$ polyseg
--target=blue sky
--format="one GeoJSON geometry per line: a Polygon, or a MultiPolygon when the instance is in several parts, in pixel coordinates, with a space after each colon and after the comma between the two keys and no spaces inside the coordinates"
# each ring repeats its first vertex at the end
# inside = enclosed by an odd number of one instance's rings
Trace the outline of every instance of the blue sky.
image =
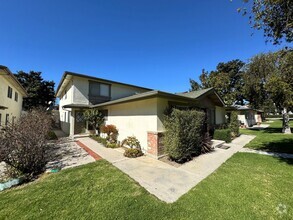
{"type": "Polygon", "coordinates": [[[65,70],[86,74],[108,79],[170,92],[177,92],[189,90],[189,77],[197,80],[202,69],[211,70],[215,69],[218,63],[236,59],[240,59],[244,61],[257,53],[277,50],[281,47],[266,44],[262,32],[253,31],[249,26],[247,17],[243,17],[237,13],[236,9],[243,4],[241,0],[208,0],[202,1],[196,0],[74,0],[0,0],[1,11],[0,16],[0,25],[1,29],[0,40],[0,64],[7,66],[14,72],[20,70],[27,71],[32,70],[41,71],[45,80],[54,80],[57,85],[62,75],[65,70]]]}

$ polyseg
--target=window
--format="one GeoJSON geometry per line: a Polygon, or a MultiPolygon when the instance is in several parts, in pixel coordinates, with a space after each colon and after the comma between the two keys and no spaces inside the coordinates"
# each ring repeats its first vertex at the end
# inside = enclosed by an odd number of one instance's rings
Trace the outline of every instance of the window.
{"type": "Polygon", "coordinates": [[[100,96],[102,96],[109,97],[110,95],[110,86],[105,84],[100,84],[100,96]]]}
{"type": "Polygon", "coordinates": [[[12,98],[12,95],[13,91],[11,87],[9,85],[8,88],[8,96],[7,94],[8,98],[12,98]]]}
{"type": "Polygon", "coordinates": [[[106,84],[98,83],[99,82],[94,82],[90,81],[89,84],[89,95],[92,96],[99,96],[110,97],[110,85],[106,84]]]}
{"type": "Polygon", "coordinates": [[[6,114],[5,126],[6,125],[7,126],[9,122],[9,114],[6,114]]]}
{"type": "Polygon", "coordinates": [[[13,116],[12,119],[12,124],[13,126],[15,122],[15,118],[17,117],[13,116]]]}
{"type": "Polygon", "coordinates": [[[66,112],[64,112],[64,120],[63,120],[65,123],[67,118],[66,117],[66,112]]]}
{"type": "Polygon", "coordinates": [[[15,101],[18,102],[18,94],[19,93],[15,92],[15,101]]]}
{"type": "Polygon", "coordinates": [[[2,123],[2,114],[0,114],[0,127],[2,123]]]}

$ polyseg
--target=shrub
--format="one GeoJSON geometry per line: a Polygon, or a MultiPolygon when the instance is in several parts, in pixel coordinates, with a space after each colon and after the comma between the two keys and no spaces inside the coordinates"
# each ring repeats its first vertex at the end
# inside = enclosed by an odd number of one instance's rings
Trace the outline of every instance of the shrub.
{"type": "Polygon", "coordinates": [[[50,130],[47,135],[47,140],[57,140],[58,138],[55,133],[54,131],[50,130]]]}
{"type": "Polygon", "coordinates": [[[230,121],[229,128],[231,132],[232,137],[236,137],[239,136],[239,126],[240,126],[239,124],[238,115],[237,111],[233,111],[231,112],[230,121]]]}
{"type": "Polygon", "coordinates": [[[207,153],[211,151],[212,151],[212,144],[211,137],[208,132],[206,132],[203,137],[202,139],[201,148],[201,152],[202,154],[207,153]]]}
{"type": "Polygon", "coordinates": [[[143,155],[142,151],[140,149],[134,148],[129,148],[125,149],[124,155],[125,157],[134,158],[138,157],[143,155]]]}
{"type": "Polygon", "coordinates": [[[109,148],[117,148],[120,146],[116,143],[113,143],[107,142],[106,147],[109,148]]]}
{"type": "Polygon", "coordinates": [[[215,129],[228,129],[229,125],[228,123],[221,123],[223,124],[219,124],[215,125],[215,129]]]}
{"type": "Polygon", "coordinates": [[[191,159],[193,155],[199,155],[201,152],[204,130],[205,117],[205,113],[201,111],[193,110],[181,110],[175,109],[164,119],[164,124],[166,131],[164,135],[164,140],[165,152],[169,155],[170,159],[180,162],[182,162],[185,160],[191,159]]]}
{"type": "Polygon", "coordinates": [[[214,133],[214,134],[213,138],[217,140],[222,140],[226,142],[226,143],[230,143],[231,141],[231,130],[229,129],[216,129],[214,133]]]}
{"type": "Polygon", "coordinates": [[[107,135],[106,139],[111,143],[116,143],[117,141],[118,135],[118,131],[115,125],[105,125],[101,127],[101,131],[102,133],[106,133],[107,135]]]}
{"type": "Polygon", "coordinates": [[[107,139],[105,138],[103,138],[99,136],[92,135],[91,138],[95,140],[99,143],[100,143],[105,146],[107,145],[107,139]]]}
{"type": "Polygon", "coordinates": [[[121,145],[123,146],[127,145],[128,147],[133,148],[140,149],[141,145],[140,147],[140,142],[138,140],[135,136],[128,136],[127,138],[123,140],[121,145]]]}
{"type": "Polygon", "coordinates": [[[0,131],[0,161],[3,161],[10,166],[14,168],[23,174],[29,179],[41,173],[45,170],[45,166],[47,162],[46,154],[47,142],[47,135],[51,128],[51,120],[50,115],[45,112],[38,110],[31,110],[30,112],[20,118],[20,120],[13,125],[9,125],[2,131],[0,131]]]}

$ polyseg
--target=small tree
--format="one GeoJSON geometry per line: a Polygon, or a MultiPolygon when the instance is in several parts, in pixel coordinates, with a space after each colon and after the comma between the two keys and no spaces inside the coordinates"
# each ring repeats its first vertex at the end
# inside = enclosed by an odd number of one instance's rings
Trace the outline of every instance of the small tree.
{"type": "Polygon", "coordinates": [[[104,122],[105,120],[103,114],[99,110],[95,109],[89,109],[84,112],[84,117],[88,124],[94,128],[94,130],[97,130],[98,132],[99,135],[100,133],[100,127],[104,122]]]}
{"type": "Polygon", "coordinates": [[[48,133],[51,128],[51,119],[50,115],[45,112],[38,110],[33,110],[28,112],[25,116],[21,117],[19,121],[12,125],[8,125],[5,129],[0,131],[0,161],[3,161],[11,167],[17,170],[24,175],[29,179],[43,172],[44,171],[47,160],[46,156],[47,142],[46,138],[48,133]]]}
{"type": "Polygon", "coordinates": [[[101,129],[100,129],[102,133],[106,133],[107,135],[106,139],[111,143],[117,143],[118,134],[118,130],[115,125],[111,125],[111,124],[109,125],[101,126],[101,129]]]}

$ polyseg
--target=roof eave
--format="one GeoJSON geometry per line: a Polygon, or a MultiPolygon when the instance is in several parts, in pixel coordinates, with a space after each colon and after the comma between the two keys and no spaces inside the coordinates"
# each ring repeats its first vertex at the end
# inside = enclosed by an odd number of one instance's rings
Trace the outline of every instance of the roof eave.
{"type": "Polygon", "coordinates": [[[117,84],[131,87],[140,89],[147,90],[151,91],[152,89],[139,86],[119,82],[105,79],[96,77],[83,74],[67,71],[65,71],[57,88],[57,90],[55,94],[56,97],[58,97],[60,96],[62,91],[60,91],[62,85],[67,75],[71,75],[73,76],[85,78],[94,80],[101,81],[106,83],[117,84]]]}
{"type": "Polygon", "coordinates": [[[113,105],[126,103],[129,102],[141,100],[145,99],[149,99],[155,97],[162,97],[167,98],[184,101],[187,101],[191,103],[196,103],[196,101],[195,99],[182,96],[164,92],[156,90],[152,90],[154,91],[147,92],[140,94],[132,96],[119,99],[110,101],[92,106],[92,108],[96,108],[101,107],[113,105]]]}

